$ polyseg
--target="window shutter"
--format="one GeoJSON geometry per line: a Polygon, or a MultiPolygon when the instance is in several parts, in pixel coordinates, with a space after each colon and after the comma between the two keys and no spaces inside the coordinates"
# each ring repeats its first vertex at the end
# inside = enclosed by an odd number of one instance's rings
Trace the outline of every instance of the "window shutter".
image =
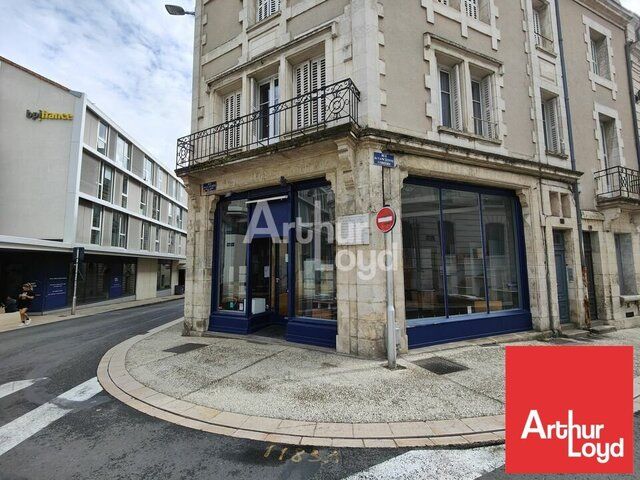
{"type": "Polygon", "coordinates": [[[310,91],[316,92],[314,95],[315,99],[312,103],[312,121],[314,125],[325,120],[325,103],[324,92],[317,90],[324,88],[326,84],[326,79],[325,58],[310,61],[310,91]]]}
{"type": "MultiPolygon", "coordinates": [[[[241,99],[241,92],[237,92],[226,97],[224,101],[224,122],[230,122],[240,117],[241,99]]],[[[229,125],[225,130],[224,140],[226,149],[230,149],[237,148],[240,144],[240,126],[229,125]]]]}
{"type": "Polygon", "coordinates": [[[267,17],[267,9],[269,0],[257,0],[258,4],[257,13],[257,21],[261,21],[267,17]]]}
{"type": "Polygon", "coordinates": [[[472,17],[470,18],[478,19],[478,0],[465,0],[465,8],[467,16],[472,17]]]}
{"type": "Polygon", "coordinates": [[[542,34],[540,12],[537,10],[533,10],[533,18],[534,28],[535,40],[537,45],[540,45],[541,41],[540,40],[540,35],[542,34]]]}
{"type": "Polygon", "coordinates": [[[460,70],[459,65],[454,65],[451,76],[451,95],[452,103],[451,107],[452,113],[452,127],[457,130],[462,130],[461,96],[460,89],[460,70]]]}
{"type": "Polygon", "coordinates": [[[560,150],[560,142],[558,118],[558,114],[557,107],[558,109],[557,98],[547,101],[545,110],[547,129],[548,129],[547,136],[549,142],[548,147],[549,151],[558,153],[560,150]]]}
{"type": "Polygon", "coordinates": [[[485,124],[483,130],[487,137],[494,138],[496,134],[493,122],[493,107],[491,87],[491,76],[486,76],[481,82],[481,88],[483,116],[482,120],[485,124]]]}

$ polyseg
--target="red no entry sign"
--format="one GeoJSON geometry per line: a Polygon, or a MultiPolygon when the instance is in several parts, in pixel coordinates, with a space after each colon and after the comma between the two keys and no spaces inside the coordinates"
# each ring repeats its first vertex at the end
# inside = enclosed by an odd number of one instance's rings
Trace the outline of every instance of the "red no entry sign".
{"type": "Polygon", "coordinates": [[[388,233],[394,228],[396,221],[396,213],[392,208],[388,207],[384,207],[377,213],[375,222],[378,229],[384,233],[388,233]]]}

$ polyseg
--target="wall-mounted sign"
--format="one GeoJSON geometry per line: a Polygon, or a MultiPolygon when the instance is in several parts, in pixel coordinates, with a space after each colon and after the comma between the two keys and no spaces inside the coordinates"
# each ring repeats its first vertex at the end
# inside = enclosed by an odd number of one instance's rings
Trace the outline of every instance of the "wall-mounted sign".
{"type": "Polygon", "coordinates": [[[370,241],[369,220],[369,214],[360,214],[340,217],[337,222],[336,237],[336,241],[338,245],[348,246],[357,245],[368,245],[370,241]]]}
{"type": "Polygon", "coordinates": [[[202,194],[205,195],[210,195],[214,193],[217,189],[217,182],[212,182],[202,183],[202,194]]]}
{"type": "Polygon", "coordinates": [[[373,161],[374,165],[389,168],[395,168],[396,164],[395,161],[395,157],[393,154],[380,152],[374,152],[373,161]]]}
{"type": "Polygon", "coordinates": [[[73,120],[73,114],[67,113],[62,113],[50,112],[45,110],[31,111],[27,109],[26,112],[26,117],[35,121],[36,120],[73,120]]]}

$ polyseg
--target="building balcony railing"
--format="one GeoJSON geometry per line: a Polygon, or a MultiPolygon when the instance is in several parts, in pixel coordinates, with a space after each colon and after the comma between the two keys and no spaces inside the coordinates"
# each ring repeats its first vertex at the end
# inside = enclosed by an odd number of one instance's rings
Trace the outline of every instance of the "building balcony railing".
{"type": "Polygon", "coordinates": [[[349,78],[274,105],[263,105],[251,113],[178,139],[177,144],[177,168],[187,170],[197,165],[211,162],[224,163],[226,157],[250,150],[271,145],[345,123],[357,124],[360,92],[349,78]]]}
{"type": "Polygon", "coordinates": [[[599,202],[605,202],[615,200],[627,200],[636,202],[640,202],[640,171],[621,166],[615,166],[595,172],[596,192],[596,197],[599,202]]]}
{"type": "Polygon", "coordinates": [[[490,140],[498,140],[498,123],[489,121],[483,118],[473,117],[474,132],[475,134],[490,140]]]}
{"type": "Polygon", "coordinates": [[[554,50],[554,41],[551,39],[539,33],[536,33],[535,36],[536,46],[541,48],[549,52],[553,52],[554,50]]]}

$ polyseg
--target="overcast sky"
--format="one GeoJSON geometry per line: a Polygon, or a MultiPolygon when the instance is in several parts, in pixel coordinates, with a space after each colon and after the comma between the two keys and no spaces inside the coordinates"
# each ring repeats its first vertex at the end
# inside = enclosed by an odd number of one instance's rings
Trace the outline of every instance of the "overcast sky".
{"type": "MultiPolygon", "coordinates": [[[[85,92],[92,101],[169,168],[175,168],[175,138],[190,133],[190,99],[191,85],[193,17],[171,17],[164,10],[164,0],[0,0],[0,54],[72,89],[85,92]]],[[[640,0],[621,0],[625,6],[640,14],[640,0]]],[[[171,0],[186,7],[192,7],[193,0],[171,0]]]]}

